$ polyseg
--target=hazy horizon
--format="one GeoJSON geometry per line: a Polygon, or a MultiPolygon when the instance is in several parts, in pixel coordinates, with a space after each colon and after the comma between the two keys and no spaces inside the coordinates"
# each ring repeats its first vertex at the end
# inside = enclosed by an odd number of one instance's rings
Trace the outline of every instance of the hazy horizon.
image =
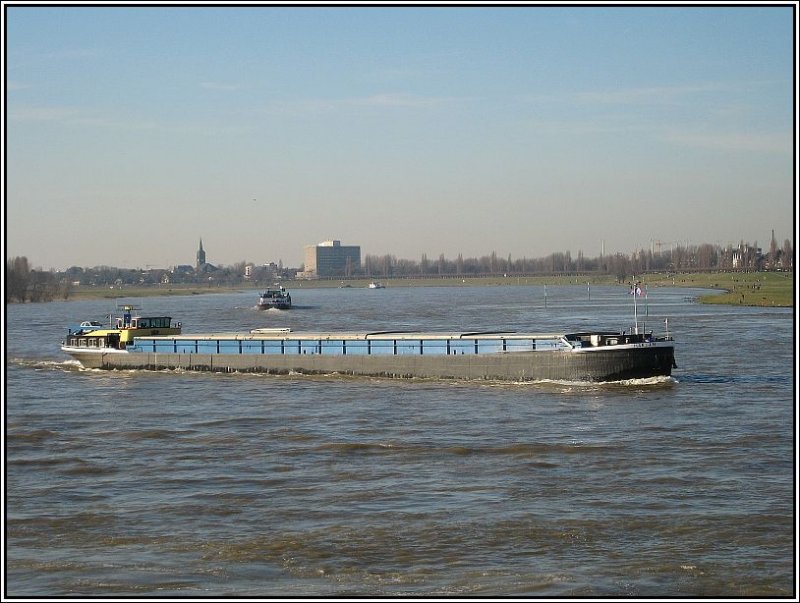
{"type": "Polygon", "coordinates": [[[592,257],[653,246],[755,243],[766,249],[773,229],[779,245],[795,238],[794,28],[797,17],[792,6],[336,7],[84,7],[5,6],[6,256],[26,256],[35,267],[63,269],[73,266],[162,267],[193,263],[201,236],[210,263],[228,265],[243,261],[300,266],[304,246],[332,239],[361,247],[363,256],[389,254],[408,259],[489,255],[536,258],[560,251],[592,257]]]}

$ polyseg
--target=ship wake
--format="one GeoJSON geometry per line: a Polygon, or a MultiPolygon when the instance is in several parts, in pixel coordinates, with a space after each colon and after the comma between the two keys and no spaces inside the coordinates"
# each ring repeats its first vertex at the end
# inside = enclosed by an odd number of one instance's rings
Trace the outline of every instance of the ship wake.
{"type": "Polygon", "coordinates": [[[9,358],[8,363],[24,368],[36,370],[46,370],[70,372],[77,372],[87,370],[76,360],[49,360],[25,358],[9,358]]]}
{"type": "Polygon", "coordinates": [[[534,385],[552,385],[564,387],[590,388],[607,387],[652,387],[671,386],[680,382],[672,376],[656,376],[655,377],[639,378],[609,381],[585,381],[563,380],[544,379],[531,381],[519,381],[511,382],[515,385],[527,386],[534,385]]]}

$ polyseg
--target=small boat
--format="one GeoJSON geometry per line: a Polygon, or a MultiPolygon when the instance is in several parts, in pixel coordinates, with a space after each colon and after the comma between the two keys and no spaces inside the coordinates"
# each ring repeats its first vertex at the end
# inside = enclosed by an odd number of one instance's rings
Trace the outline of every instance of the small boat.
{"type": "Polygon", "coordinates": [[[82,322],[78,325],[69,328],[70,333],[86,332],[93,331],[103,327],[104,326],[101,322],[93,320],[90,320],[82,322]]]}
{"type": "Polygon", "coordinates": [[[268,334],[283,333],[287,333],[291,332],[291,328],[274,327],[270,328],[259,328],[251,329],[250,332],[252,334],[268,334]]]}
{"type": "Polygon", "coordinates": [[[257,306],[258,309],[264,310],[273,308],[282,310],[292,308],[292,303],[291,296],[282,285],[278,285],[277,288],[270,288],[261,294],[257,306]]]}
{"type": "Polygon", "coordinates": [[[382,283],[373,281],[368,286],[369,289],[382,289],[386,287],[382,283]]]}

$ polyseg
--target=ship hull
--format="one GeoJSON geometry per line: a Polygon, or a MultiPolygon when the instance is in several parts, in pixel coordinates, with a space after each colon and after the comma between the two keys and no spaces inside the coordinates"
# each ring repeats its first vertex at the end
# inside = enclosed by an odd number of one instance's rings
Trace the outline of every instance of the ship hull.
{"type": "Polygon", "coordinates": [[[266,310],[273,309],[286,310],[291,309],[291,303],[273,303],[263,304],[259,303],[256,307],[260,310],[266,310]]]}
{"type": "Polygon", "coordinates": [[[586,382],[613,381],[664,376],[670,376],[675,365],[673,345],[653,343],[591,350],[511,352],[498,354],[431,356],[416,355],[390,356],[260,355],[240,354],[168,353],[111,351],[62,348],[87,368],[110,369],[183,370],[280,374],[298,373],[309,374],[341,374],[401,378],[424,378],[513,381],[519,382],[548,380],[586,382]]]}

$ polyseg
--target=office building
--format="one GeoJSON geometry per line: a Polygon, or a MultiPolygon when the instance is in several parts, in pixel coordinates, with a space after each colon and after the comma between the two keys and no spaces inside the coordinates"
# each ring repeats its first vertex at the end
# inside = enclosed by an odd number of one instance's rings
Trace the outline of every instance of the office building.
{"type": "Polygon", "coordinates": [[[339,240],[324,241],[317,245],[309,245],[305,247],[304,275],[309,278],[344,277],[352,276],[360,271],[360,246],[343,246],[339,240]]]}

